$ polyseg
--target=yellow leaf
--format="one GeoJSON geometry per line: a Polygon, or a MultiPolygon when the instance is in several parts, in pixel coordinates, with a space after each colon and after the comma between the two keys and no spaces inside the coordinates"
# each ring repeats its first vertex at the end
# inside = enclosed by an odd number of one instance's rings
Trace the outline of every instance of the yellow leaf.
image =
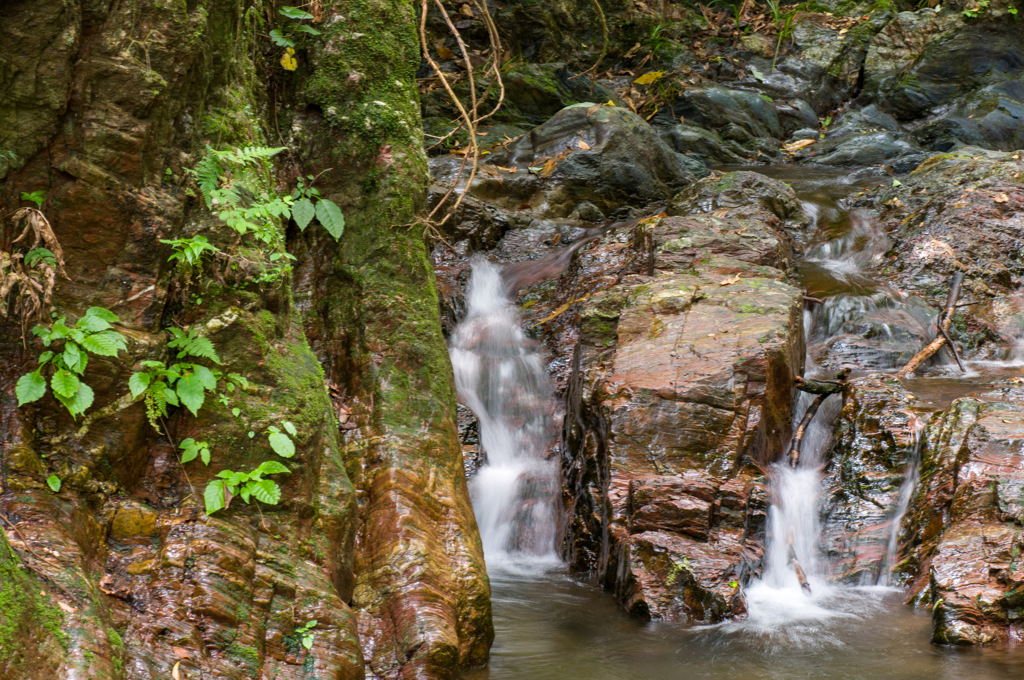
{"type": "Polygon", "coordinates": [[[606,106],[615,107],[616,105],[613,100],[610,100],[604,104],[606,106]]]}
{"type": "Polygon", "coordinates": [[[297,61],[294,56],[294,48],[287,48],[286,52],[282,56],[280,62],[283,68],[290,71],[295,71],[297,68],[297,61]]]}
{"type": "Polygon", "coordinates": [[[1009,196],[1005,193],[1000,193],[993,197],[993,201],[996,203],[1005,203],[1009,201],[1009,196]]]}
{"type": "Polygon", "coordinates": [[[724,279],[718,283],[720,286],[724,286],[734,284],[738,282],[742,274],[738,273],[735,276],[724,279]]]}
{"type": "Polygon", "coordinates": [[[179,669],[181,661],[177,661],[174,666],[171,673],[173,680],[181,680],[181,677],[179,669]]]}
{"type": "Polygon", "coordinates": [[[587,295],[571,300],[557,308],[556,310],[546,317],[535,323],[532,327],[536,327],[549,322],[563,313],[574,303],[584,301],[590,297],[589,292],[587,295]]]}
{"type": "Polygon", "coordinates": [[[555,168],[557,164],[557,159],[552,158],[547,160],[542,167],[540,174],[540,176],[544,177],[548,177],[552,173],[555,168]]]}
{"type": "Polygon", "coordinates": [[[641,76],[634,81],[636,84],[647,85],[654,83],[661,79],[664,75],[664,71],[652,71],[641,76]]]}
{"type": "Polygon", "coordinates": [[[437,52],[439,57],[444,60],[449,60],[455,57],[454,53],[447,47],[443,45],[437,45],[437,52]]]}
{"type": "Polygon", "coordinates": [[[582,150],[591,150],[591,146],[584,141],[580,139],[577,143],[578,148],[582,150]]]}
{"type": "Polygon", "coordinates": [[[815,143],[815,139],[805,139],[803,140],[798,140],[790,143],[783,146],[783,150],[791,153],[797,151],[815,143]]]}

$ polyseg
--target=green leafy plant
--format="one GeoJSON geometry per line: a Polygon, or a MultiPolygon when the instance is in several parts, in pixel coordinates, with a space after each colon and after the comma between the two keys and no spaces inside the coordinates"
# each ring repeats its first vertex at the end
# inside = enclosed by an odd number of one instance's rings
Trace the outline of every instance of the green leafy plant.
{"type": "Polygon", "coordinates": [[[972,18],[976,18],[980,15],[985,13],[989,5],[989,0],[975,0],[974,4],[966,7],[962,12],[965,17],[972,18]]]}
{"type": "Polygon", "coordinates": [[[282,494],[279,486],[274,480],[264,479],[264,475],[290,473],[286,466],[276,461],[266,461],[249,473],[225,470],[218,473],[217,478],[208,483],[204,493],[204,501],[207,514],[212,514],[229,506],[234,497],[240,497],[247,505],[253,498],[269,505],[276,505],[280,500],[282,494]]]}
{"type": "MultiPolygon", "coordinates": [[[[222,372],[192,361],[181,361],[186,358],[206,359],[218,365],[222,364],[209,338],[198,336],[194,329],[187,332],[176,328],[168,328],[172,338],[168,343],[168,348],[176,351],[175,362],[168,364],[162,361],[150,360],[140,362],[144,370],[134,373],[129,380],[129,388],[133,397],[144,396],[147,416],[153,427],[159,430],[158,419],[167,417],[168,405],[175,406],[183,405],[195,416],[206,401],[207,392],[216,392],[222,372]]],[[[235,374],[229,374],[229,379],[238,382],[235,374]]]]}
{"type": "Polygon", "coordinates": [[[121,321],[111,310],[99,307],[92,307],[76,322],[68,326],[65,316],[58,318],[48,327],[40,325],[33,328],[32,334],[40,339],[48,350],[40,353],[36,370],[24,375],[18,380],[15,390],[19,406],[37,401],[46,394],[47,383],[44,371],[50,372],[49,386],[54,395],[67,409],[72,417],[76,417],[92,405],[94,398],[93,390],[81,380],[88,363],[88,354],[113,357],[126,348],[126,338],[110,325],[121,321]]]}
{"type": "Polygon", "coordinates": [[[312,186],[314,175],[308,175],[307,179],[311,182],[310,186],[306,186],[303,177],[298,179],[297,186],[292,195],[292,218],[303,232],[314,218],[337,240],[342,235],[345,225],[344,215],[340,209],[334,202],[322,198],[318,190],[312,186]]]}
{"type": "Polygon", "coordinates": [[[62,484],[60,478],[55,475],[50,475],[46,481],[48,486],[54,493],[58,493],[60,491],[62,484]]]}
{"type": "Polygon", "coordinates": [[[174,251],[167,261],[176,261],[191,266],[200,266],[204,255],[208,253],[216,253],[221,252],[219,248],[210,244],[207,238],[201,235],[197,235],[190,238],[174,239],[161,239],[160,243],[171,245],[174,251]]]}
{"type": "Polygon", "coordinates": [[[57,265],[55,256],[53,252],[46,248],[40,247],[31,249],[25,256],[24,261],[25,265],[31,268],[40,263],[44,263],[48,265],[52,268],[56,268],[57,265]]]}
{"type": "Polygon", "coordinates": [[[209,466],[212,457],[209,446],[206,442],[198,442],[191,438],[186,438],[180,442],[179,448],[182,452],[181,459],[181,463],[187,463],[199,457],[205,466],[209,466]]]}
{"type": "Polygon", "coordinates": [[[47,192],[43,190],[36,190],[38,191],[26,192],[21,192],[20,195],[21,200],[32,202],[36,204],[38,209],[42,209],[42,206],[46,199],[47,192]]]}
{"type": "Polygon", "coordinates": [[[295,448],[294,443],[290,436],[297,436],[297,431],[294,425],[290,421],[285,421],[281,424],[287,432],[283,432],[275,426],[268,426],[269,440],[272,449],[280,456],[286,458],[292,458],[295,454],[295,448]]]}
{"type": "Polygon", "coordinates": [[[308,650],[312,648],[314,640],[314,636],[313,629],[318,625],[318,621],[314,619],[306,622],[303,626],[296,628],[295,634],[299,639],[302,647],[308,650]]]}
{"type": "Polygon", "coordinates": [[[311,35],[320,35],[320,31],[307,24],[299,22],[314,19],[314,15],[304,10],[291,6],[285,6],[279,9],[279,14],[290,20],[283,29],[279,28],[270,31],[269,36],[275,45],[286,48],[296,48],[295,39],[299,33],[311,35]]]}

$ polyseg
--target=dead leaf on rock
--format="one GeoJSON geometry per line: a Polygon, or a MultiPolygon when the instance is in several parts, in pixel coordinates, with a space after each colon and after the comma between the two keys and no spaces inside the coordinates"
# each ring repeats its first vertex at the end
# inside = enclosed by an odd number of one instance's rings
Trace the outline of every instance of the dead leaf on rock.
{"type": "Polygon", "coordinates": [[[174,646],[172,648],[172,652],[181,659],[185,659],[190,655],[189,651],[185,648],[174,646]]]}
{"type": "Polygon", "coordinates": [[[64,612],[69,613],[73,613],[77,611],[77,609],[67,604],[62,601],[58,600],[58,605],[64,612]]]}
{"type": "Polygon", "coordinates": [[[438,45],[437,50],[438,56],[443,60],[449,60],[455,57],[454,53],[447,47],[443,45],[438,45]]]}
{"type": "Polygon", "coordinates": [[[174,680],[181,680],[181,676],[179,668],[182,661],[177,661],[173,667],[171,675],[174,680]]]}
{"type": "Polygon", "coordinates": [[[579,140],[577,143],[578,148],[582,150],[591,150],[592,147],[589,144],[582,140],[579,140]]]}
{"type": "Polygon", "coordinates": [[[802,140],[799,140],[786,144],[782,147],[784,151],[792,153],[815,143],[815,139],[806,139],[802,140]]]}
{"type": "Polygon", "coordinates": [[[1009,198],[1007,194],[1002,192],[993,197],[993,201],[996,203],[1005,203],[1009,201],[1009,198]]]}
{"type": "Polygon", "coordinates": [[[557,165],[557,159],[552,158],[546,161],[542,167],[540,173],[539,173],[541,177],[548,177],[553,171],[557,165]]]}
{"type": "Polygon", "coordinates": [[[738,282],[741,276],[741,273],[737,273],[735,276],[724,279],[718,283],[721,286],[731,285],[738,282]]]}

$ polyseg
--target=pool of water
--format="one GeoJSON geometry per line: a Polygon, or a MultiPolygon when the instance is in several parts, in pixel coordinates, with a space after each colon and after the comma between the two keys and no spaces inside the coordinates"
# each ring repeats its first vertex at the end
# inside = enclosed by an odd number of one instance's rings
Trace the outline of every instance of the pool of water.
{"type": "Polygon", "coordinates": [[[893,588],[818,587],[810,599],[797,589],[755,588],[747,592],[756,615],[746,621],[701,627],[639,622],[618,611],[611,595],[577,580],[552,563],[547,569],[491,568],[496,638],[489,667],[469,672],[466,680],[662,680],[667,678],[740,680],[750,678],[788,680],[806,679],[837,680],[844,679],[1003,680],[1024,678],[1024,647],[997,650],[941,648],[930,644],[930,614],[902,605],[903,593],[893,588]]]}

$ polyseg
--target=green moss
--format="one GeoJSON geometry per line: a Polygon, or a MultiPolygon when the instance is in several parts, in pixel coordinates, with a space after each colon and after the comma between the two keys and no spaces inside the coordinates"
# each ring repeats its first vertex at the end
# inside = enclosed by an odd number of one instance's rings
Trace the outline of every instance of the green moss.
{"type": "Polygon", "coordinates": [[[60,609],[50,603],[51,598],[40,595],[42,585],[22,571],[19,558],[8,543],[5,535],[0,532],[0,677],[21,677],[27,672],[27,666],[31,666],[33,671],[46,664],[48,654],[67,649],[68,637],[63,630],[64,616],[60,609]]]}
{"type": "Polygon", "coordinates": [[[255,648],[243,645],[237,642],[234,642],[224,651],[227,656],[245,665],[250,672],[255,673],[259,672],[261,665],[261,653],[255,648]]]}

